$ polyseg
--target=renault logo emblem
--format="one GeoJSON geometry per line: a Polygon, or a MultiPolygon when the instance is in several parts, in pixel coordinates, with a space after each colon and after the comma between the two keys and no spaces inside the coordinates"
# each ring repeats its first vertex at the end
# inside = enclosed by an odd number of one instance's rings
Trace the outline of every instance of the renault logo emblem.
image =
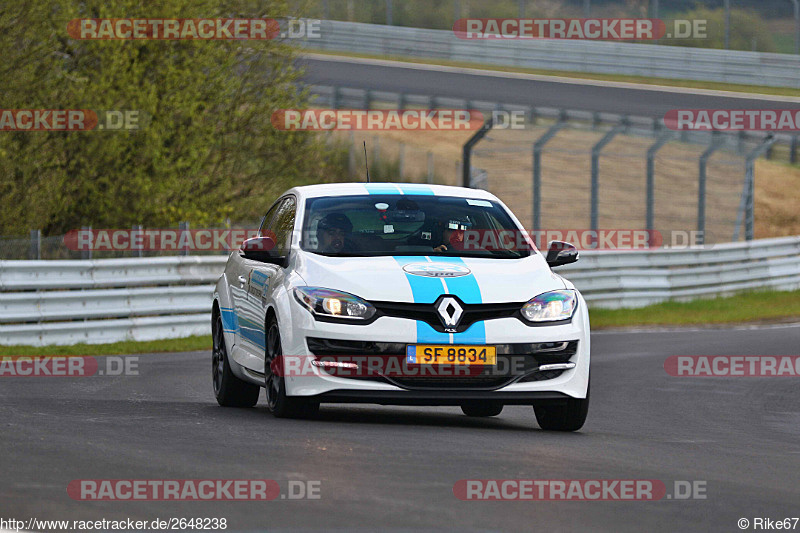
{"type": "Polygon", "coordinates": [[[454,329],[457,327],[463,314],[463,308],[455,298],[446,295],[445,297],[441,298],[436,308],[440,318],[444,326],[447,330],[454,329]]]}

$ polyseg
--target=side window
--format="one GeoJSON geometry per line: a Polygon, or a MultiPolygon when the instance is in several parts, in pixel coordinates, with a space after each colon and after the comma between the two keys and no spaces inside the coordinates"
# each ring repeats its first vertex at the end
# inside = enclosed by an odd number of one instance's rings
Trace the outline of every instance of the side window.
{"type": "Polygon", "coordinates": [[[278,208],[283,202],[276,202],[269,210],[263,219],[261,225],[259,229],[259,236],[264,236],[266,231],[270,229],[270,223],[276,212],[278,208]]]}
{"type": "Polygon", "coordinates": [[[287,197],[279,206],[273,219],[268,228],[275,234],[276,242],[276,251],[281,255],[288,255],[290,249],[295,220],[296,210],[296,200],[292,197],[287,197]]]}

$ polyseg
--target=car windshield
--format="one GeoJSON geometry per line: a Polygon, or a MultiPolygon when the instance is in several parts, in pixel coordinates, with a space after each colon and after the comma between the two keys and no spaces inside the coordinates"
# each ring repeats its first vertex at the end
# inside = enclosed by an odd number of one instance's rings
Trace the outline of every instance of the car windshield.
{"type": "Polygon", "coordinates": [[[496,245],[497,239],[490,239],[490,244],[486,246],[486,237],[504,233],[508,235],[520,234],[520,230],[503,207],[498,202],[482,199],[427,195],[365,195],[311,198],[307,200],[302,230],[301,248],[306,251],[329,256],[438,255],[468,257],[519,258],[530,255],[530,247],[509,245],[515,238],[506,240],[506,246],[496,245]]]}

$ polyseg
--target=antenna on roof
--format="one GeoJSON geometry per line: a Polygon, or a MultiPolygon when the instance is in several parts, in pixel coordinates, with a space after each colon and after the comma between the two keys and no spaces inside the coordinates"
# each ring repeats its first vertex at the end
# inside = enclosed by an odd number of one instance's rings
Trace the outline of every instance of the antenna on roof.
{"type": "Polygon", "coordinates": [[[366,173],[367,183],[370,183],[370,178],[368,164],[367,156],[366,141],[363,141],[364,152],[365,156],[365,163],[366,173]]]}

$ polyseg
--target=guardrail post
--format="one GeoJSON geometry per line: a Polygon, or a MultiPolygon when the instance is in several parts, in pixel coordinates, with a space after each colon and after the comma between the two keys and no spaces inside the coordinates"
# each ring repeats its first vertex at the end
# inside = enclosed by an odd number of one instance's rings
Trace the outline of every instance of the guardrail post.
{"type": "Polygon", "coordinates": [[[535,126],[537,123],[538,117],[538,113],[536,108],[534,107],[530,107],[528,112],[529,122],[531,126],[535,126]]]}
{"type": "Polygon", "coordinates": [[[798,136],[794,135],[792,138],[790,148],[790,162],[793,164],[797,163],[798,140],[798,136]]]}
{"type": "MultiPolygon", "coordinates": [[[[133,229],[134,232],[140,232],[138,233],[143,236],[141,238],[143,243],[144,240],[143,229],[143,228],[144,227],[140,224],[138,225],[134,225],[132,229],[133,229]]],[[[135,253],[134,255],[138,257],[143,257],[143,246],[135,246],[135,253]]]]}
{"type": "Polygon", "coordinates": [[[771,132],[762,142],[759,146],[750,152],[746,158],[746,171],[744,183],[733,236],[733,242],[739,241],[739,232],[743,217],[745,222],[745,239],[750,242],[754,237],[754,173],[755,161],[775,143],[776,139],[771,132]]]}
{"type": "Polygon", "coordinates": [[[532,230],[539,230],[541,225],[541,158],[544,146],[564,128],[569,124],[566,121],[566,113],[562,111],[557,123],[550,127],[533,145],[533,181],[532,185],[533,189],[532,226],[532,230]]]}
{"type": "Polygon", "coordinates": [[[363,103],[365,111],[366,110],[370,110],[373,98],[372,96],[372,92],[370,89],[366,89],[364,93],[364,99],[363,103]]]}
{"type": "Polygon", "coordinates": [[[652,236],[651,234],[654,229],[654,208],[655,194],[654,190],[655,182],[655,157],[658,151],[673,138],[673,134],[670,130],[661,135],[655,143],[648,148],[647,155],[646,202],[646,228],[648,231],[648,240],[652,236]]]}
{"type": "Polygon", "coordinates": [[[597,232],[599,217],[599,161],[601,153],[605,146],[611,142],[616,135],[626,130],[628,126],[628,120],[624,116],[620,123],[607,133],[598,143],[593,146],[592,151],[591,182],[591,229],[597,232]]]}
{"type": "Polygon", "coordinates": [[[41,260],[41,229],[30,230],[30,238],[29,259],[34,260],[41,260]]]}
{"type": "Polygon", "coordinates": [[[332,86],[331,100],[330,104],[332,109],[338,109],[339,107],[339,87],[337,86],[332,86]]]}
{"type": "MultiPolygon", "coordinates": [[[[179,243],[182,239],[183,233],[184,232],[189,230],[189,222],[179,222],[179,243]]],[[[179,251],[179,255],[184,256],[189,256],[189,248],[183,248],[179,251]]]]}
{"type": "MultiPolygon", "coordinates": [[[[92,257],[92,249],[90,248],[91,249],[81,251],[81,259],[91,259],[92,257]]],[[[92,229],[91,226],[82,226],[80,230],[85,231],[91,232],[92,229]]]]}
{"type": "Polygon", "coordinates": [[[470,187],[471,177],[471,155],[472,149],[491,129],[493,125],[493,118],[491,115],[489,118],[480,129],[473,134],[463,146],[462,151],[462,166],[461,170],[462,174],[462,186],[468,188],[470,187]]]}
{"type": "Polygon", "coordinates": [[[710,146],[701,156],[699,160],[698,204],[697,229],[699,242],[696,243],[702,246],[705,242],[705,219],[706,197],[707,167],[708,161],[715,151],[721,147],[724,141],[718,132],[713,132],[710,146]]]}
{"type": "Polygon", "coordinates": [[[406,106],[406,97],[405,93],[401,92],[399,93],[398,94],[398,109],[400,110],[404,110],[406,106]]]}
{"type": "Polygon", "coordinates": [[[386,25],[390,26],[393,25],[393,9],[392,0],[386,0],[386,25]]]}

